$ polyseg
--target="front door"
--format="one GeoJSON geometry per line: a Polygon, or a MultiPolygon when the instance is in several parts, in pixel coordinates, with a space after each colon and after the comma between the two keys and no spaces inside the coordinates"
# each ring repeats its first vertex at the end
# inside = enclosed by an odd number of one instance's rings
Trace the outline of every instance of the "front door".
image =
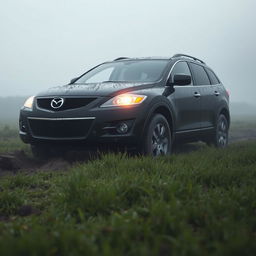
{"type": "MultiPolygon", "coordinates": [[[[180,86],[174,85],[174,91],[173,95],[174,99],[175,119],[175,125],[176,123],[175,132],[183,132],[196,129],[200,129],[201,116],[200,111],[201,113],[201,102],[200,93],[197,88],[193,86],[193,81],[190,85],[180,86]]],[[[187,62],[183,61],[178,61],[174,66],[171,73],[171,80],[175,74],[181,74],[192,75],[189,68],[187,62]]]]}

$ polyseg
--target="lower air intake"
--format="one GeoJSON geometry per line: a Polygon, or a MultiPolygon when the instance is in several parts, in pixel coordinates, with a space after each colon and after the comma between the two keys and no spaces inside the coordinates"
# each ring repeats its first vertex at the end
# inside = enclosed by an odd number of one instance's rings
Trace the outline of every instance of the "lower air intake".
{"type": "Polygon", "coordinates": [[[29,124],[32,134],[32,136],[36,138],[55,139],[73,139],[86,138],[87,135],[89,131],[93,121],[93,119],[71,119],[73,120],[67,119],[69,120],[61,119],[41,119],[29,118],[29,124]]]}

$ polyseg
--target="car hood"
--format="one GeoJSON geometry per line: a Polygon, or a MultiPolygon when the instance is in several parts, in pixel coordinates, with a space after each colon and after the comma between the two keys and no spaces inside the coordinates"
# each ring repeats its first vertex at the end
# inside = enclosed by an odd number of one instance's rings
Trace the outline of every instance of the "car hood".
{"type": "Polygon", "coordinates": [[[38,94],[37,96],[68,96],[66,95],[73,96],[110,96],[119,93],[142,89],[149,88],[153,86],[153,84],[145,83],[113,83],[107,82],[109,83],[77,84],[72,84],[61,86],[53,87],[49,89],[38,94]]]}

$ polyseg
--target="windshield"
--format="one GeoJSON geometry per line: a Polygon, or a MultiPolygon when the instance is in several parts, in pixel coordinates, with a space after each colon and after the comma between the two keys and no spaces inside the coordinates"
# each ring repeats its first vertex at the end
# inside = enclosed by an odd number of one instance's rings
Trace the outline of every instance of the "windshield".
{"type": "Polygon", "coordinates": [[[160,80],[162,74],[165,68],[168,63],[168,60],[138,60],[134,61],[130,60],[122,61],[107,63],[101,65],[88,72],[76,81],[75,83],[92,83],[113,82],[155,82],[160,80]]]}

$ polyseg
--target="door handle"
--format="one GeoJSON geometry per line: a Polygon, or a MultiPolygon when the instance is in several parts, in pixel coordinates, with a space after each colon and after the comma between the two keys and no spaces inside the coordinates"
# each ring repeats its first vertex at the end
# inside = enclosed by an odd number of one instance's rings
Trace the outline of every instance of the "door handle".
{"type": "Polygon", "coordinates": [[[197,97],[201,97],[201,94],[197,92],[194,92],[194,97],[199,98],[197,97]]]}
{"type": "Polygon", "coordinates": [[[219,96],[221,94],[217,91],[214,92],[215,96],[219,96]]]}

